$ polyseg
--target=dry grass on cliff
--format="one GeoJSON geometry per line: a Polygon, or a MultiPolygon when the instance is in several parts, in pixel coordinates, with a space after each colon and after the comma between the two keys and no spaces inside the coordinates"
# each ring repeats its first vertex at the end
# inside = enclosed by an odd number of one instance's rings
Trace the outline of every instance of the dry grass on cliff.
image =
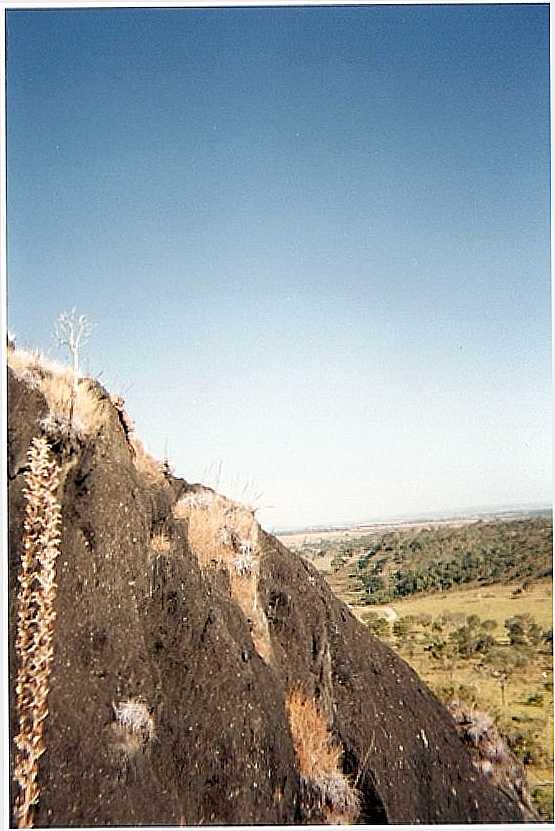
{"type": "Polygon", "coordinates": [[[202,568],[206,568],[212,565],[222,565],[228,568],[230,575],[234,572],[240,575],[252,572],[256,567],[255,557],[258,546],[258,525],[254,517],[254,513],[244,506],[210,490],[204,488],[186,493],[178,502],[174,509],[174,515],[178,518],[187,520],[189,542],[202,568]]]}
{"type": "Polygon", "coordinates": [[[224,569],[228,576],[231,596],[247,618],[254,647],[261,658],[269,664],[272,657],[272,648],[267,618],[258,600],[258,582],[260,558],[259,526],[254,516],[254,511],[238,502],[229,499],[207,488],[200,487],[187,493],[178,501],[174,509],[174,517],[187,521],[189,545],[204,572],[214,569],[224,569]]]}
{"type": "Polygon", "coordinates": [[[163,530],[157,532],[151,537],[150,544],[153,551],[157,554],[166,554],[170,551],[171,545],[171,541],[167,532],[163,530]]]}
{"type": "Polygon", "coordinates": [[[310,792],[314,794],[329,824],[351,824],[356,821],[360,811],[360,803],[358,793],[340,767],[343,753],[341,746],[335,742],[328,727],[326,718],[315,700],[307,696],[301,689],[296,688],[291,690],[286,700],[286,705],[295,752],[301,777],[310,792]]]}
{"type": "Polygon", "coordinates": [[[135,433],[131,433],[128,437],[129,442],[133,450],[133,463],[139,474],[150,484],[160,485],[165,483],[164,467],[162,462],[159,461],[148,452],[142,442],[135,433]]]}
{"type": "MultiPolygon", "coordinates": [[[[48,358],[41,353],[9,348],[7,352],[7,361],[14,374],[29,387],[36,389],[45,397],[50,412],[44,424],[45,432],[69,429],[72,398],[74,394],[74,381],[73,370],[48,358]]],[[[94,433],[103,425],[108,405],[101,397],[90,379],[83,378],[79,382],[75,394],[71,427],[75,432],[84,436],[94,433]]]]}

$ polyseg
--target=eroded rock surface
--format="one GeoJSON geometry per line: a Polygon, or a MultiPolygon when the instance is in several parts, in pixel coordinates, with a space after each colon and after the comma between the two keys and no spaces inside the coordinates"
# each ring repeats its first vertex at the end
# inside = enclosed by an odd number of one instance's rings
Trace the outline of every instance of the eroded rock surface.
{"type": "MultiPolygon", "coordinates": [[[[338,816],[330,803],[345,777],[357,794],[360,823],[510,822],[523,820],[519,806],[478,772],[448,713],[408,665],[366,630],[334,595],[316,570],[259,528],[254,519],[216,496],[198,497],[212,491],[172,477],[166,470],[140,465],[118,410],[101,387],[93,387],[103,409],[98,424],[84,435],[50,437],[50,445],[61,467],[62,540],[57,572],[55,645],[45,733],[46,749],[39,766],[40,799],[36,811],[37,826],[249,824],[320,823],[338,816]],[[299,690],[317,705],[334,748],[340,746],[341,772],[322,771],[322,784],[302,776],[285,705],[292,690],[299,690]],[[214,524],[210,504],[215,500],[225,519],[214,524]],[[206,537],[201,534],[203,515],[191,516],[191,504],[196,512],[206,510],[206,537]]],[[[11,714],[12,737],[17,731],[14,683],[17,660],[14,647],[19,563],[22,548],[26,451],[32,438],[43,434],[48,405],[37,387],[9,372],[9,539],[11,714]]]]}

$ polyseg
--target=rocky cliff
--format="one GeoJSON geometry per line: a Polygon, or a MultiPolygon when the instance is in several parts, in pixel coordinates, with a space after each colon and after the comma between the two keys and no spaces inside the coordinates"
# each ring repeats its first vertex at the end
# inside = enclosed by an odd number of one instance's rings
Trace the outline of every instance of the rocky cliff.
{"type": "Polygon", "coordinates": [[[251,511],[201,486],[189,485],[149,458],[135,438],[121,404],[92,380],[82,379],[70,424],[68,402],[71,389],[63,372],[10,350],[8,377],[9,430],[8,457],[9,481],[10,697],[13,823],[41,826],[164,825],[230,824],[522,822],[520,805],[488,781],[474,765],[450,715],[406,663],[371,635],[333,595],[317,571],[261,529],[251,511]],[[61,519],[48,544],[55,560],[55,581],[47,591],[41,577],[41,549],[49,535],[32,529],[53,524],[48,515],[58,510],[61,519]],[[33,672],[43,671],[46,706],[40,715],[33,672]],[[47,614],[43,595],[53,599],[47,639],[41,641],[39,617],[47,614]],[[51,479],[40,479],[40,464],[50,464],[51,479]],[[33,492],[42,486],[51,495],[44,502],[33,492]]]}

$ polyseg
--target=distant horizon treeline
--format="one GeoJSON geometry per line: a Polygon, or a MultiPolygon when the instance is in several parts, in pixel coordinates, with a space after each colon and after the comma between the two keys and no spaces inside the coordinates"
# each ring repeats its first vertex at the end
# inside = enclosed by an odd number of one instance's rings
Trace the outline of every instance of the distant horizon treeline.
{"type": "Polygon", "coordinates": [[[335,572],[360,551],[352,575],[352,590],[360,594],[357,603],[377,605],[414,594],[446,590],[469,583],[486,584],[496,582],[524,582],[552,575],[552,518],[540,516],[531,518],[498,522],[480,522],[461,527],[426,528],[413,531],[392,531],[339,541],[324,541],[318,546],[307,546],[301,553],[310,553],[313,558],[334,552],[331,567],[335,572]]]}
{"type": "Polygon", "coordinates": [[[363,521],[336,522],[328,523],[313,523],[305,525],[273,526],[266,530],[278,537],[291,535],[324,533],[348,531],[353,532],[360,530],[361,536],[367,533],[374,533],[379,530],[381,525],[388,530],[398,526],[401,531],[415,524],[438,523],[448,523],[463,520],[480,522],[497,521],[510,521],[539,516],[552,517],[553,509],[549,502],[543,503],[523,503],[520,507],[474,508],[446,511],[430,512],[391,516],[386,516],[363,521]]]}

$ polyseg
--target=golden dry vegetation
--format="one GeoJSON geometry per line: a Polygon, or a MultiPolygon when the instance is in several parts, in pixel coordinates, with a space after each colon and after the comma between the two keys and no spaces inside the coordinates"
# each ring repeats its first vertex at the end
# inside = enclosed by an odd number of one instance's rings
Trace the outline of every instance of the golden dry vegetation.
{"type": "Polygon", "coordinates": [[[249,622],[253,644],[258,654],[267,662],[271,661],[272,651],[267,618],[259,602],[257,590],[261,549],[259,538],[259,526],[251,509],[204,487],[199,487],[188,492],[179,500],[174,509],[174,517],[187,521],[189,545],[196,556],[202,570],[223,569],[228,576],[231,596],[241,609],[249,622]]]}
{"type": "Polygon", "coordinates": [[[324,714],[317,702],[298,688],[290,691],[286,700],[286,705],[294,747],[300,774],[307,786],[313,793],[317,803],[329,824],[351,824],[356,821],[360,808],[358,795],[353,784],[341,769],[342,748],[334,739],[330,731],[324,714]]]}
{"type": "Polygon", "coordinates": [[[80,378],[76,388],[74,386],[74,375],[72,369],[49,359],[41,353],[9,348],[7,352],[8,365],[19,379],[31,388],[35,388],[44,395],[49,409],[49,421],[46,425],[46,429],[55,429],[55,425],[69,425],[70,420],[73,429],[83,435],[92,435],[101,427],[110,406],[109,400],[100,394],[98,386],[88,378],[80,378]]]}

